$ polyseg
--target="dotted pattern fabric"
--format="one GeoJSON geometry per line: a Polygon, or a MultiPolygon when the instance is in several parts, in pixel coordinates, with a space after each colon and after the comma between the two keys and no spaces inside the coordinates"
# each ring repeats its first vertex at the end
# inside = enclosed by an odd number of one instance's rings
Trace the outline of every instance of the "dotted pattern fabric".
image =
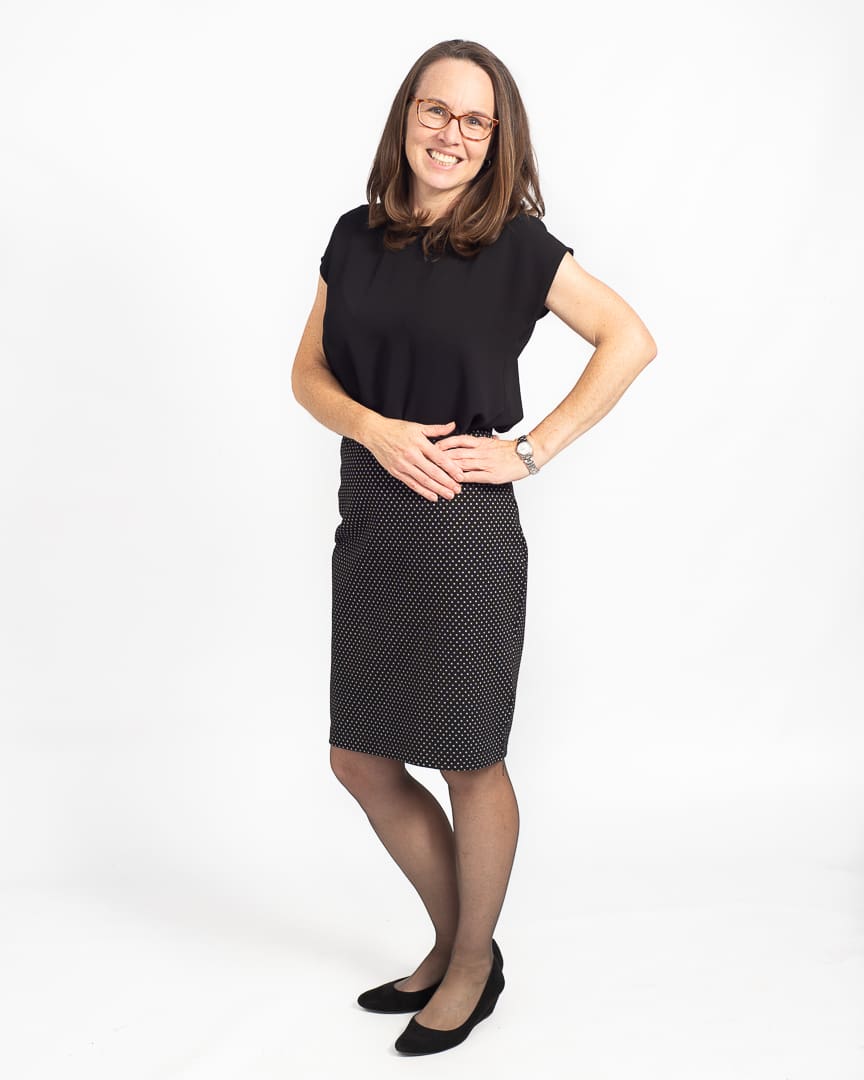
{"type": "MultiPolygon", "coordinates": [[[[332,631],[329,744],[351,750],[394,758],[417,766],[458,770],[484,768],[505,758],[513,719],[525,624],[528,552],[512,484],[464,483],[460,495],[432,503],[389,474],[363,445],[343,435],[341,446],[340,522],[336,529],[332,563],[332,631]]],[[[468,434],[492,437],[492,429],[472,429],[468,434]]]]}

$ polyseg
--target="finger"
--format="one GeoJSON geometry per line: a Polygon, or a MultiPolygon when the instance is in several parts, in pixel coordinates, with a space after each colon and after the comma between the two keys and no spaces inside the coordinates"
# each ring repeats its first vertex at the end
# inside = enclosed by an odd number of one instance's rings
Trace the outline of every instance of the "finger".
{"type": "Polygon", "coordinates": [[[456,448],[447,452],[449,460],[459,462],[460,466],[464,468],[465,463],[488,460],[482,452],[467,448],[456,448]]]}
{"type": "Polygon", "coordinates": [[[411,465],[406,469],[407,475],[411,477],[423,487],[447,498],[452,498],[462,490],[458,485],[454,486],[447,474],[439,472],[439,476],[432,475],[426,470],[418,466],[411,465]]]}
{"type": "Polygon", "coordinates": [[[463,471],[461,463],[454,459],[445,458],[441,461],[440,466],[435,467],[441,471],[435,473],[439,479],[445,478],[444,481],[450,487],[458,486],[461,481],[463,471]]]}
{"type": "Polygon", "coordinates": [[[411,447],[393,463],[391,473],[404,481],[405,476],[410,475],[426,486],[442,494],[446,492],[458,494],[461,477],[461,467],[456,462],[447,462],[445,455],[439,455],[437,459],[448,466],[444,468],[438,464],[432,453],[433,446],[429,444],[425,447],[411,447]]]}
{"type": "Polygon", "coordinates": [[[479,438],[467,435],[451,435],[434,443],[437,448],[446,451],[456,447],[468,447],[475,446],[480,440],[479,438]]]}
{"type": "Polygon", "coordinates": [[[447,423],[435,425],[422,425],[420,430],[426,435],[442,435],[446,433],[455,426],[455,421],[451,421],[447,423]]]}
{"type": "Polygon", "coordinates": [[[462,472],[461,467],[452,462],[449,470],[442,469],[426,458],[419,466],[430,484],[436,490],[441,489],[455,494],[459,494],[462,472]]]}
{"type": "Polygon", "coordinates": [[[491,483],[506,482],[496,478],[494,473],[490,470],[482,470],[478,469],[465,472],[464,483],[491,483]]]}
{"type": "Polygon", "coordinates": [[[452,460],[444,452],[436,452],[435,444],[430,444],[420,456],[414,459],[412,463],[419,467],[429,475],[452,490],[456,489],[461,479],[461,467],[458,462],[452,460]]]}
{"type": "Polygon", "coordinates": [[[434,502],[438,501],[439,495],[420,482],[413,476],[407,473],[400,472],[391,474],[403,483],[409,488],[429,501],[434,502]]]}
{"type": "Polygon", "coordinates": [[[428,501],[435,503],[440,499],[438,494],[422,486],[413,479],[408,478],[405,482],[407,486],[428,501]]]}
{"type": "Polygon", "coordinates": [[[434,444],[430,449],[428,460],[433,463],[455,481],[458,482],[461,480],[461,466],[459,462],[451,452],[438,449],[438,444],[434,444]]]}
{"type": "Polygon", "coordinates": [[[461,469],[457,462],[448,460],[447,455],[436,452],[434,443],[428,443],[423,446],[411,446],[406,452],[401,462],[401,469],[418,469],[432,477],[437,481],[452,490],[457,488],[461,479],[461,469]]]}

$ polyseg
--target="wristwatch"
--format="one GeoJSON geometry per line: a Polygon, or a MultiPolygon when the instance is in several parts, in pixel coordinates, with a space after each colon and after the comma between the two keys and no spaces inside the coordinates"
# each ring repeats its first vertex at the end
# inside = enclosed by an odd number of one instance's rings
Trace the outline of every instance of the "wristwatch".
{"type": "Polygon", "coordinates": [[[522,435],[518,437],[515,449],[517,453],[527,468],[530,475],[535,475],[540,471],[533,458],[533,448],[526,435],[522,435]]]}

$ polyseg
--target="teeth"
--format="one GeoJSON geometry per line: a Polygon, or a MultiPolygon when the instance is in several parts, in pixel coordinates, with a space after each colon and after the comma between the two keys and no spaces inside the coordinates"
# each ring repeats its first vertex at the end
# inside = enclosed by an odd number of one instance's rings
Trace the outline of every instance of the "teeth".
{"type": "Polygon", "coordinates": [[[429,151],[431,157],[438,162],[445,164],[451,164],[456,163],[459,159],[455,156],[444,154],[434,150],[429,151]]]}

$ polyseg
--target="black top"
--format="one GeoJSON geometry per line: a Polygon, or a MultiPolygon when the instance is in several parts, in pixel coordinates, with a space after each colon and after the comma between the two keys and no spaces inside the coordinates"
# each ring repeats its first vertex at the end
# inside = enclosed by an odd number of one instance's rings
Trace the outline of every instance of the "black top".
{"type": "Polygon", "coordinates": [[[543,303],[565,252],[574,252],[549,233],[541,220],[523,213],[506,225],[497,241],[467,259],[449,250],[439,259],[425,260],[419,237],[399,253],[383,247],[383,227],[369,229],[367,203],[339,217],[322,258],[320,272],[328,287],[323,329],[323,348],[330,369],[350,397],[385,416],[428,424],[456,422],[453,434],[480,428],[507,430],[523,418],[517,359],[532,335],[536,321],[549,313],[543,303]]]}

